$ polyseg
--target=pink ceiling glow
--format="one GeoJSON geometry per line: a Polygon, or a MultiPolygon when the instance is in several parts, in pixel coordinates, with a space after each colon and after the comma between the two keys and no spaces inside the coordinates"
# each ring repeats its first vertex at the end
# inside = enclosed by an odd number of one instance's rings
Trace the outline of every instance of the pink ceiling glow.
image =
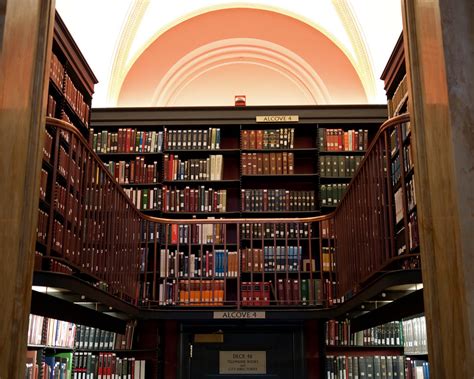
{"type": "Polygon", "coordinates": [[[295,18],[272,11],[249,8],[231,8],[211,11],[191,18],[169,29],[153,41],[134,62],[124,79],[118,99],[118,106],[175,106],[198,105],[233,105],[234,95],[246,94],[247,105],[322,104],[367,103],[367,97],[360,79],[351,62],[340,48],[322,32],[295,18]]]}

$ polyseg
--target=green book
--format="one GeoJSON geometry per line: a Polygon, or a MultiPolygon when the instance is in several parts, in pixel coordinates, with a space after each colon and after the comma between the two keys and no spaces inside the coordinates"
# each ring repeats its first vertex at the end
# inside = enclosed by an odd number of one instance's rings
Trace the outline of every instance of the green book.
{"type": "Polygon", "coordinates": [[[72,369],[73,353],[71,352],[62,352],[64,353],[60,353],[53,355],[58,358],[63,362],[65,363],[66,367],[66,374],[64,378],[65,379],[71,379],[72,375],[72,369]]]}

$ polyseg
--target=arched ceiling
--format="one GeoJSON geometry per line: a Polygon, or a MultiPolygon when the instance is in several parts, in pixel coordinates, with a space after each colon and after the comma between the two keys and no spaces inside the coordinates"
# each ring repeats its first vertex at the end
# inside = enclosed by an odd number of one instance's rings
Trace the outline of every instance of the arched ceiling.
{"type": "Polygon", "coordinates": [[[383,85],[378,78],[401,31],[400,0],[319,0],[315,2],[300,1],[268,0],[245,3],[205,0],[163,2],[147,0],[84,0],[80,2],[69,0],[56,0],[58,10],[99,80],[94,97],[93,106],[162,106],[200,105],[233,105],[233,96],[246,94],[248,105],[384,103],[383,85]]]}

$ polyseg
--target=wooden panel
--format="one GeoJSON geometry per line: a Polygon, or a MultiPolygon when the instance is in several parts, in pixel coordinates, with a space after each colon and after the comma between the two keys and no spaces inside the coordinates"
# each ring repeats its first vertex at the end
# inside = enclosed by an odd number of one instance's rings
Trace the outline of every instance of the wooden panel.
{"type": "Polygon", "coordinates": [[[472,195],[474,184],[474,171],[473,96],[474,80],[472,75],[474,34],[472,28],[474,5],[471,0],[461,0],[453,2],[448,0],[404,0],[403,5],[405,51],[410,92],[410,106],[413,117],[413,132],[415,143],[415,172],[417,184],[416,191],[421,241],[425,307],[428,328],[430,371],[433,378],[468,378],[474,375],[473,351],[474,325],[473,309],[474,287],[474,241],[472,237],[474,206],[472,195]]]}
{"type": "Polygon", "coordinates": [[[0,178],[0,241],[2,260],[0,267],[0,303],[2,307],[2,315],[0,321],[0,378],[18,378],[24,376],[24,366],[34,253],[35,230],[37,219],[40,158],[42,153],[43,129],[46,105],[46,81],[49,71],[49,53],[51,47],[52,24],[54,12],[54,1],[16,0],[7,0],[2,51],[0,58],[0,178]]]}

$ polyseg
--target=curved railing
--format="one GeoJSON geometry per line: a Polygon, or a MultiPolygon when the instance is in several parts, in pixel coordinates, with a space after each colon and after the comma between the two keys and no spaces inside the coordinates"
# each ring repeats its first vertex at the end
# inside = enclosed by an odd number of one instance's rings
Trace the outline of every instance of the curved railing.
{"type": "MultiPolygon", "coordinates": [[[[385,122],[375,137],[335,212],[322,216],[302,218],[254,218],[174,219],[153,217],[142,213],[138,210],[84,138],[71,124],[47,117],[47,129],[54,137],[50,163],[49,214],[44,259],[66,263],[75,272],[87,275],[114,295],[131,303],[152,308],[163,306],[229,306],[233,307],[260,306],[330,306],[341,301],[343,297],[357,290],[377,273],[410,258],[411,254],[398,254],[395,232],[394,186],[392,180],[390,135],[403,123],[408,122],[410,116],[404,115],[385,122]],[[57,220],[65,226],[61,230],[55,230],[57,220]]],[[[408,224],[404,236],[408,240],[408,224]]]]}

